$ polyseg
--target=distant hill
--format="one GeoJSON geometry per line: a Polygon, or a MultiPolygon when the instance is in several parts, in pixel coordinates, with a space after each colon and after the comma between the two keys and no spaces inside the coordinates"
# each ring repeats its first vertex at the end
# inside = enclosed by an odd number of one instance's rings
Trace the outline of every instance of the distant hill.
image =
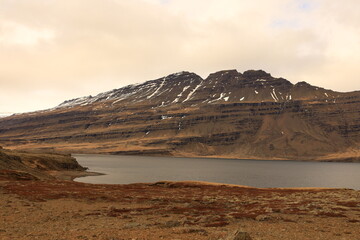
{"type": "Polygon", "coordinates": [[[360,91],[343,93],[325,89],[302,82],[294,84],[283,78],[276,78],[261,70],[251,70],[240,73],[234,69],[214,73],[203,79],[195,73],[187,72],[176,73],[154,80],[113,90],[96,95],[67,100],[55,108],[42,111],[15,115],[0,119],[0,144],[11,148],[52,150],[76,153],[102,153],[159,155],[264,159],[286,159],[332,161],[359,161],[360,153],[360,91]]]}

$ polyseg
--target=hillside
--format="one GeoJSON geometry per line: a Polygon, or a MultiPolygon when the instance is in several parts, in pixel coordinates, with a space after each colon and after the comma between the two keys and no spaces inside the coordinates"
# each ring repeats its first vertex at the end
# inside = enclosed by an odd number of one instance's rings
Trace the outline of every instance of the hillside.
{"type": "Polygon", "coordinates": [[[0,147],[0,181],[4,180],[44,180],[67,179],[71,179],[77,176],[90,175],[92,174],[84,171],[87,170],[77,163],[76,159],[68,155],[52,153],[45,153],[27,152],[6,150],[0,147]]]}
{"type": "Polygon", "coordinates": [[[360,153],[360,92],[341,93],[313,86],[305,82],[294,84],[283,78],[276,78],[261,70],[251,70],[240,73],[235,70],[215,72],[204,79],[194,73],[184,72],[172,74],[162,78],[101,93],[96,96],[89,96],[66,101],[52,109],[41,111],[14,115],[0,119],[0,144],[13,149],[36,149],[50,151],[61,151],[69,153],[98,153],[188,156],[263,159],[287,159],[333,161],[359,161],[360,153]]]}

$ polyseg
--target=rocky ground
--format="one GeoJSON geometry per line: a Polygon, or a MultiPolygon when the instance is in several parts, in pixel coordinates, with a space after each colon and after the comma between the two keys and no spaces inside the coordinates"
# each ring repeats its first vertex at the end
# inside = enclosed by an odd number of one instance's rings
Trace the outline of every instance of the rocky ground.
{"type": "Polygon", "coordinates": [[[244,236],[233,237],[236,231],[245,232],[253,239],[356,239],[360,239],[360,191],[344,189],[260,189],[237,186],[186,182],[159,182],[154,184],[108,185],[97,185],[55,180],[11,180],[3,176],[0,180],[0,239],[6,240],[21,239],[52,239],[56,240],[83,239],[100,239],[109,240],[132,239],[225,239],[251,239],[244,236]]]}

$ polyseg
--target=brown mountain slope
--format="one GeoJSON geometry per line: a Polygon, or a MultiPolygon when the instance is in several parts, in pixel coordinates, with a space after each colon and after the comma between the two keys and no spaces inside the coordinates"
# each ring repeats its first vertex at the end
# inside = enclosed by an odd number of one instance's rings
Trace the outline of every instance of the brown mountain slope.
{"type": "Polygon", "coordinates": [[[263,71],[250,70],[241,74],[234,70],[212,73],[205,80],[193,73],[185,72],[170,75],[166,77],[136,85],[132,85],[100,94],[66,101],[55,108],[48,110],[11,116],[0,120],[0,144],[13,148],[26,149],[30,148],[82,153],[147,154],[155,154],[181,156],[210,156],[236,158],[269,159],[327,160],[358,161],[360,154],[360,92],[341,93],[312,86],[304,82],[294,84],[282,78],[275,78],[263,71]]]}

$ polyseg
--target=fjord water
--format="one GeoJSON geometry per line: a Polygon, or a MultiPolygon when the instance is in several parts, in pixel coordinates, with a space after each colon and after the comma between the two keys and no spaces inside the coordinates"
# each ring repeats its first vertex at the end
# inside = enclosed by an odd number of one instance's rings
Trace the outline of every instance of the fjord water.
{"type": "Polygon", "coordinates": [[[203,181],[232,184],[245,185],[256,187],[323,187],[360,189],[360,163],[340,163],[318,162],[285,161],[255,160],[214,159],[208,158],[184,158],[162,157],[132,156],[96,155],[90,155],[78,154],[74,156],[81,165],[89,168],[89,171],[103,173],[106,175],[84,177],[75,179],[79,182],[103,184],[122,184],[146,182],[153,182],[165,180],[174,181],[203,181]]]}

